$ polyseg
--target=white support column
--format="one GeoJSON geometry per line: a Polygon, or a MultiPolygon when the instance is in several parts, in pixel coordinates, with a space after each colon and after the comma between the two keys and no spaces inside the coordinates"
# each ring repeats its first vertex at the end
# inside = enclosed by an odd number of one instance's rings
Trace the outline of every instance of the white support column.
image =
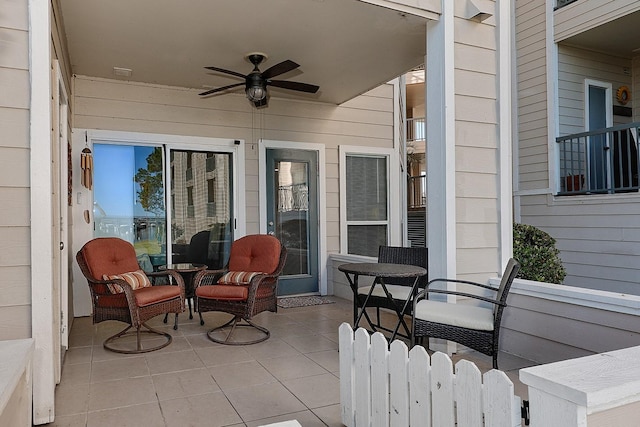
{"type": "Polygon", "coordinates": [[[637,362],[640,358],[640,346],[528,368],[520,370],[520,380],[529,387],[531,427],[561,426],[566,427],[577,427],[615,425],[619,426],[636,425],[637,419],[629,416],[633,413],[637,414],[640,397],[640,367],[637,362]],[[617,420],[611,425],[611,420],[617,420]]]}
{"type": "Polygon", "coordinates": [[[454,68],[454,2],[446,0],[442,2],[442,14],[439,21],[427,21],[427,55],[425,59],[426,79],[426,87],[427,155],[427,182],[429,199],[427,229],[429,254],[429,277],[456,277],[456,215],[455,164],[455,91],[454,68]]]}
{"type": "Polygon", "coordinates": [[[498,23],[497,27],[498,35],[498,88],[499,104],[498,120],[499,174],[499,205],[501,270],[504,271],[509,259],[513,253],[513,204],[512,200],[513,188],[512,182],[513,176],[512,171],[513,159],[512,152],[513,135],[512,80],[515,63],[512,58],[513,48],[512,30],[513,17],[511,0],[499,0],[496,6],[498,23]]]}
{"type": "Polygon", "coordinates": [[[51,145],[51,81],[50,77],[51,63],[50,47],[51,33],[49,9],[50,2],[46,0],[29,0],[30,90],[30,169],[31,217],[30,227],[31,239],[31,291],[32,337],[36,341],[33,362],[33,424],[49,423],[54,421],[54,350],[54,334],[59,332],[54,328],[53,301],[53,231],[51,145]]]}

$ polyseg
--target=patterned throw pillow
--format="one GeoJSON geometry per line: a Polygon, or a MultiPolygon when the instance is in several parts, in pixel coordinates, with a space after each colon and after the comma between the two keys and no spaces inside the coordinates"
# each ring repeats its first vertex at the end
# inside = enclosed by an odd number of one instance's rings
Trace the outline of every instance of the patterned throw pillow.
{"type": "Polygon", "coordinates": [[[257,275],[263,274],[265,273],[259,272],[230,271],[220,278],[217,283],[219,284],[236,285],[246,285],[250,283],[251,279],[257,275]]]}
{"type": "MultiPolygon", "coordinates": [[[[143,270],[136,270],[138,271],[129,272],[116,275],[103,275],[103,280],[111,280],[118,279],[125,280],[129,284],[130,284],[133,290],[140,288],[146,287],[150,287],[151,283],[143,270]]],[[[112,293],[120,293],[124,292],[122,285],[111,283],[106,285],[112,293]]]]}

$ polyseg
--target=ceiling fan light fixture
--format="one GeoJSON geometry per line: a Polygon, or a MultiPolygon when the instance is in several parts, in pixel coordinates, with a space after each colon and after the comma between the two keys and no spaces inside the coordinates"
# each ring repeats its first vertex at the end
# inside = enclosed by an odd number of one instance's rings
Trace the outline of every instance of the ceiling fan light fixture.
{"type": "Polygon", "coordinates": [[[246,88],[245,92],[248,99],[253,102],[259,101],[263,100],[266,96],[267,93],[266,88],[258,85],[259,86],[251,86],[247,88],[246,88]]]}

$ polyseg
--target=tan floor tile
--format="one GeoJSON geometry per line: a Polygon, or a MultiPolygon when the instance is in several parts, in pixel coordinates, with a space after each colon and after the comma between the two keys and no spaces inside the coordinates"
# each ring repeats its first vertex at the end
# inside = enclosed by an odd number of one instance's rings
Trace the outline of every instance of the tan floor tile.
{"type": "Polygon", "coordinates": [[[94,411],[117,408],[127,406],[143,404],[157,401],[153,383],[150,377],[138,377],[140,378],[124,379],[99,383],[92,383],[90,386],[89,411],[94,411]]]}
{"type": "Polygon", "coordinates": [[[326,426],[331,427],[344,427],[341,418],[341,408],[340,404],[339,404],[313,409],[314,414],[320,418],[324,422],[326,426]]]}
{"type": "Polygon", "coordinates": [[[216,392],[220,390],[207,369],[197,369],[178,372],[154,375],[151,377],[153,381],[157,396],[160,401],[216,392]]]}
{"type": "Polygon", "coordinates": [[[300,352],[282,340],[278,339],[270,339],[268,340],[257,344],[244,347],[246,351],[250,354],[257,360],[267,359],[271,358],[291,356],[300,354],[300,352]]]}
{"type": "Polygon", "coordinates": [[[157,427],[165,425],[162,413],[158,403],[153,403],[143,404],[108,410],[89,412],[87,418],[87,427],[157,427]]]}
{"type": "Polygon", "coordinates": [[[47,424],[47,427],[85,427],[87,424],[87,413],[81,413],[81,414],[61,416],[57,414],[53,423],[47,424]]]}
{"type": "Polygon", "coordinates": [[[252,321],[257,324],[264,326],[270,329],[272,327],[279,326],[294,325],[299,323],[284,314],[278,313],[266,312],[262,312],[252,318],[252,321]]]}
{"type": "Polygon", "coordinates": [[[195,351],[205,365],[206,366],[214,366],[232,363],[236,363],[253,360],[253,357],[245,350],[244,346],[228,346],[220,345],[209,348],[196,348],[195,351]]]}
{"type": "Polygon", "coordinates": [[[135,357],[140,357],[140,354],[127,354],[119,353],[108,350],[103,347],[102,342],[92,347],[93,351],[92,356],[92,361],[95,362],[110,360],[118,360],[135,357]]]}
{"type": "Polygon", "coordinates": [[[329,350],[338,350],[338,344],[320,335],[304,335],[306,336],[289,337],[282,339],[287,343],[302,353],[306,353],[329,350]]]}
{"type": "Polygon", "coordinates": [[[150,373],[154,374],[174,372],[200,368],[204,368],[204,365],[193,349],[186,351],[166,353],[162,354],[149,353],[145,355],[150,373]]]}
{"type": "Polygon", "coordinates": [[[336,350],[328,350],[319,352],[307,353],[306,356],[321,366],[325,369],[330,372],[339,372],[339,352],[336,350]]]}
{"type": "Polygon", "coordinates": [[[209,367],[209,371],[221,389],[226,392],[234,388],[252,386],[276,381],[276,379],[263,367],[256,361],[243,362],[209,367]]]}
{"type": "Polygon", "coordinates": [[[220,346],[221,344],[214,343],[214,342],[207,338],[206,331],[199,332],[201,333],[190,335],[185,335],[185,337],[193,349],[194,348],[210,348],[216,346],[220,346]]]}
{"type": "Polygon", "coordinates": [[[312,409],[340,403],[340,387],[338,378],[331,374],[325,374],[317,376],[296,379],[283,381],[284,386],[290,391],[308,407],[312,409]]]}
{"type": "Polygon", "coordinates": [[[260,361],[260,364],[264,367],[275,377],[280,381],[317,375],[327,373],[327,371],[319,365],[304,355],[298,355],[292,356],[278,358],[266,359],[260,361]]]}
{"type": "Polygon", "coordinates": [[[79,347],[77,348],[71,348],[65,352],[65,357],[64,364],[66,365],[82,363],[90,363],[92,359],[92,355],[93,347],[79,347]]]}
{"type": "Polygon", "coordinates": [[[95,362],[92,364],[91,375],[91,382],[94,383],[127,378],[131,378],[144,376],[148,376],[149,372],[145,358],[142,355],[137,357],[127,358],[95,362]]]}
{"type": "MultiPolygon", "coordinates": [[[[153,352],[153,354],[159,354],[173,352],[192,350],[192,348],[188,341],[184,336],[180,335],[174,335],[172,338],[172,342],[167,346],[159,350],[153,352]]],[[[156,345],[160,345],[164,340],[164,338],[154,340],[156,345]]]]}
{"type": "Polygon", "coordinates": [[[65,385],[86,384],[90,383],[91,371],[91,363],[82,363],[80,364],[65,364],[62,369],[61,376],[61,383],[64,383],[65,385]]]}
{"type": "Polygon", "coordinates": [[[314,329],[304,326],[298,323],[295,324],[278,326],[268,327],[271,334],[271,339],[283,339],[287,337],[291,337],[308,335],[316,333],[314,329]]]}
{"type": "Polygon", "coordinates": [[[221,392],[178,399],[167,400],[160,403],[167,427],[206,426],[216,427],[240,423],[241,419],[233,407],[221,392]]]}
{"type": "Polygon", "coordinates": [[[295,420],[299,422],[302,427],[325,427],[325,425],[314,413],[309,410],[305,411],[299,412],[289,414],[252,421],[246,423],[247,427],[257,427],[286,421],[295,420]]]}
{"type": "Polygon", "coordinates": [[[56,414],[61,416],[85,413],[88,411],[90,384],[62,384],[62,383],[56,387],[55,394],[55,406],[56,414]]]}
{"type": "Polygon", "coordinates": [[[260,419],[298,412],[306,410],[303,404],[280,383],[275,382],[256,386],[237,388],[229,391],[225,393],[228,399],[245,422],[254,421],[260,419]]]}
{"type": "Polygon", "coordinates": [[[93,333],[90,332],[86,334],[75,334],[69,336],[69,348],[85,347],[89,347],[93,345],[93,333]]]}

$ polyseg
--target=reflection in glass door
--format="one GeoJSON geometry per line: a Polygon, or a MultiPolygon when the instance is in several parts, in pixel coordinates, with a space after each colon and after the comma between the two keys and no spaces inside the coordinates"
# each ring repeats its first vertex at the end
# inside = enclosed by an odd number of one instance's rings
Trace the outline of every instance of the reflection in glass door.
{"type": "Polygon", "coordinates": [[[164,162],[162,147],[123,145],[94,143],[94,203],[93,212],[95,237],[118,237],[128,241],[134,245],[140,266],[146,271],[151,272],[160,265],[166,263],[166,218],[163,167],[164,162]]]}
{"type": "Polygon", "coordinates": [[[171,240],[171,258],[173,263],[187,263],[205,264],[211,269],[219,269],[224,267],[228,260],[233,234],[232,220],[233,216],[232,153],[220,153],[182,150],[170,150],[171,240]]]}

